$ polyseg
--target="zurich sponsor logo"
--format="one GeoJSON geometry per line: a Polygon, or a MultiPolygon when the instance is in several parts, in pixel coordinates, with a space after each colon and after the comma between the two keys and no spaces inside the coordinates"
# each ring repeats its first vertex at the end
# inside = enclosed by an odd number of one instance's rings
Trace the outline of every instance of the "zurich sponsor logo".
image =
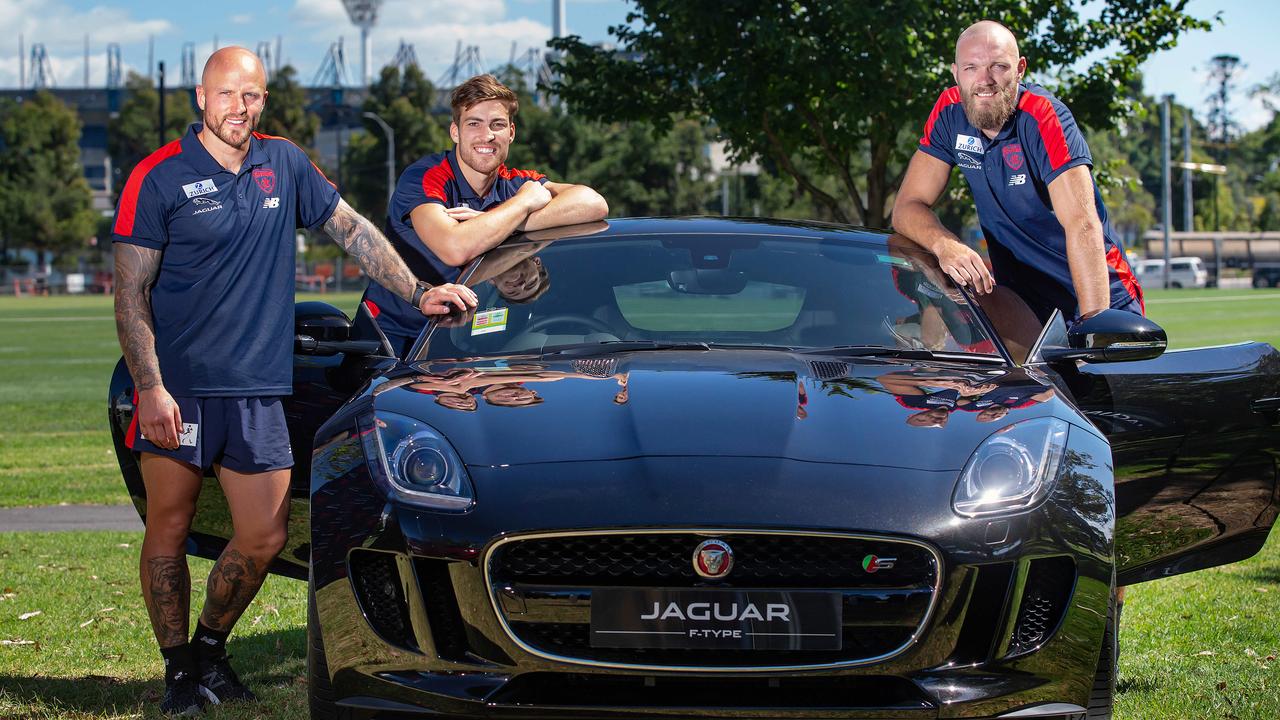
{"type": "Polygon", "coordinates": [[[217,191],[217,188],[212,179],[207,179],[183,185],[182,188],[188,198],[194,198],[198,196],[209,194],[217,191]]]}
{"type": "Polygon", "coordinates": [[[980,169],[982,166],[982,161],[979,159],[965,152],[957,152],[956,155],[957,163],[960,167],[968,169],[980,169]]]}
{"type": "Polygon", "coordinates": [[[1008,186],[1018,186],[1026,184],[1027,175],[1025,174],[1014,174],[1009,177],[1008,186]]]}
{"type": "Polygon", "coordinates": [[[975,136],[961,135],[957,135],[955,149],[962,151],[973,152],[984,155],[985,149],[980,139],[975,136]]]}

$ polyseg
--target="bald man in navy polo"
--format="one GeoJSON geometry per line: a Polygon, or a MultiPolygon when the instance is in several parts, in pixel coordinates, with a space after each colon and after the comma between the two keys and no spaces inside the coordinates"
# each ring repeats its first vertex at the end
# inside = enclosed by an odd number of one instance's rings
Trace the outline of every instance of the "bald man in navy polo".
{"type": "Polygon", "coordinates": [[[897,196],[893,214],[893,228],[936,253],[942,269],[957,283],[983,295],[982,304],[1004,330],[1019,328],[1012,345],[1027,345],[1055,308],[1070,322],[1109,307],[1144,313],[1142,290],[1125,258],[1091,173],[1092,161],[1089,149],[1068,108],[1040,86],[1023,81],[1026,65],[1012,33],[1001,24],[985,20],[966,29],[958,39],[952,72],[958,85],[945,91],[936,103],[897,196]],[[978,254],[942,226],[932,208],[946,187],[952,166],[959,166],[971,190],[988,247],[994,278],[978,254]],[[1012,291],[1023,303],[1010,302],[1006,291],[1012,291]]]}
{"type": "Polygon", "coordinates": [[[254,132],[266,101],[266,76],[260,60],[245,48],[224,48],[210,56],[195,94],[203,120],[141,162],[132,173],[120,197],[113,231],[118,335],[135,388],[135,413],[126,441],[138,455],[148,505],[139,567],[143,596],[165,666],[164,714],[197,714],[205,704],[254,699],[229,664],[224,648],[229,633],[260,587],[270,563],[285,544],[292,459],[281,399],[292,392],[292,368],[295,234],[298,227],[321,228],[360,262],[365,271],[424,315],[473,308],[477,299],[469,288],[448,284],[435,287],[418,282],[376,227],[353,210],[300,149],[287,140],[254,132]],[[206,469],[215,470],[234,525],[233,536],[209,573],[204,605],[195,634],[188,640],[190,583],[184,548],[206,469]]]}

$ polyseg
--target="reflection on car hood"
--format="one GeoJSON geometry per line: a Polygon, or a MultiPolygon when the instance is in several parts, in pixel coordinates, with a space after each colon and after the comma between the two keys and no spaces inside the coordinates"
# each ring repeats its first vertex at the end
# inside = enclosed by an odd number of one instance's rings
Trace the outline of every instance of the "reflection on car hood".
{"type": "Polygon", "coordinates": [[[418,417],[446,435],[469,466],[488,466],[660,456],[751,456],[935,470],[960,469],[978,443],[998,429],[1013,422],[1063,411],[1052,388],[1029,377],[1023,370],[951,363],[872,359],[849,361],[774,351],[714,350],[621,353],[596,357],[536,360],[517,358],[422,363],[374,388],[376,409],[418,417]]]}

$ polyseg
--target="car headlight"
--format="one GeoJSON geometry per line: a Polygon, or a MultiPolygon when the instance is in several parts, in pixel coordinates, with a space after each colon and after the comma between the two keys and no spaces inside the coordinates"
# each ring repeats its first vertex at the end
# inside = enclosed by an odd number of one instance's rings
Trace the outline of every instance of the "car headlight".
{"type": "Polygon", "coordinates": [[[448,441],[433,428],[421,421],[391,412],[379,411],[363,417],[359,421],[364,450],[374,479],[399,500],[436,510],[457,512],[469,509],[475,502],[473,487],[461,459],[448,441]]]}
{"type": "Polygon", "coordinates": [[[1032,508],[1047,495],[1056,477],[1066,446],[1069,424],[1056,418],[1036,418],[1005,427],[987,438],[972,455],[963,470],[953,497],[953,507],[961,516],[972,517],[1016,512],[1032,508]]]}

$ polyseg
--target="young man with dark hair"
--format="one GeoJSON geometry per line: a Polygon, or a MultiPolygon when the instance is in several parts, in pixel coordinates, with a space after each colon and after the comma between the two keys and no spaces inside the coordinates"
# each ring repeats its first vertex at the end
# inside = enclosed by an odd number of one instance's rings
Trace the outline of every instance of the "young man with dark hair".
{"type": "Polygon", "coordinates": [[[292,366],[295,233],[298,226],[322,228],[372,276],[422,315],[474,308],[477,298],[469,288],[453,285],[429,286],[416,280],[376,227],[353,210],[301,149],[287,140],[254,132],[266,102],[266,76],[260,59],[245,48],[218,49],[208,60],[195,96],[204,120],[142,161],[132,173],[120,197],[113,230],[115,265],[115,315],[120,343],[135,387],[135,414],[125,442],[137,452],[148,504],[139,568],[143,595],[165,665],[165,691],[160,708],[165,714],[197,715],[205,704],[255,698],[228,664],[225,648],[228,635],[261,586],[269,565],[285,544],[292,457],[281,399],[292,391],[292,366]],[[185,548],[205,470],[214,468],[230,509],[235,533],[209,573],[205,603],[195,635],[189,640],[190,581],[185,548]]]}
{"type": "MultiPolygon", "coordinates": [[[[609,212],[604,198],[587,186],[553,182],[537,171],[509,169],[505,164],[514,135],[519,103],[517,95],[489,74],[472,77],[454,90],[451,97],[452,118],[450,133],[455,149],[423,157],[408,167],[400,177],[388,210],[387,233],[398,253],[415,273],[436,282],[455,281],[462,267],[516,232],[601,220],[609,212]]],[[[425,318],[376,281],[369,286],[364,299],[374,312],[380,325],[401,355],[408,350],[425,324],[425,318]]]]}

